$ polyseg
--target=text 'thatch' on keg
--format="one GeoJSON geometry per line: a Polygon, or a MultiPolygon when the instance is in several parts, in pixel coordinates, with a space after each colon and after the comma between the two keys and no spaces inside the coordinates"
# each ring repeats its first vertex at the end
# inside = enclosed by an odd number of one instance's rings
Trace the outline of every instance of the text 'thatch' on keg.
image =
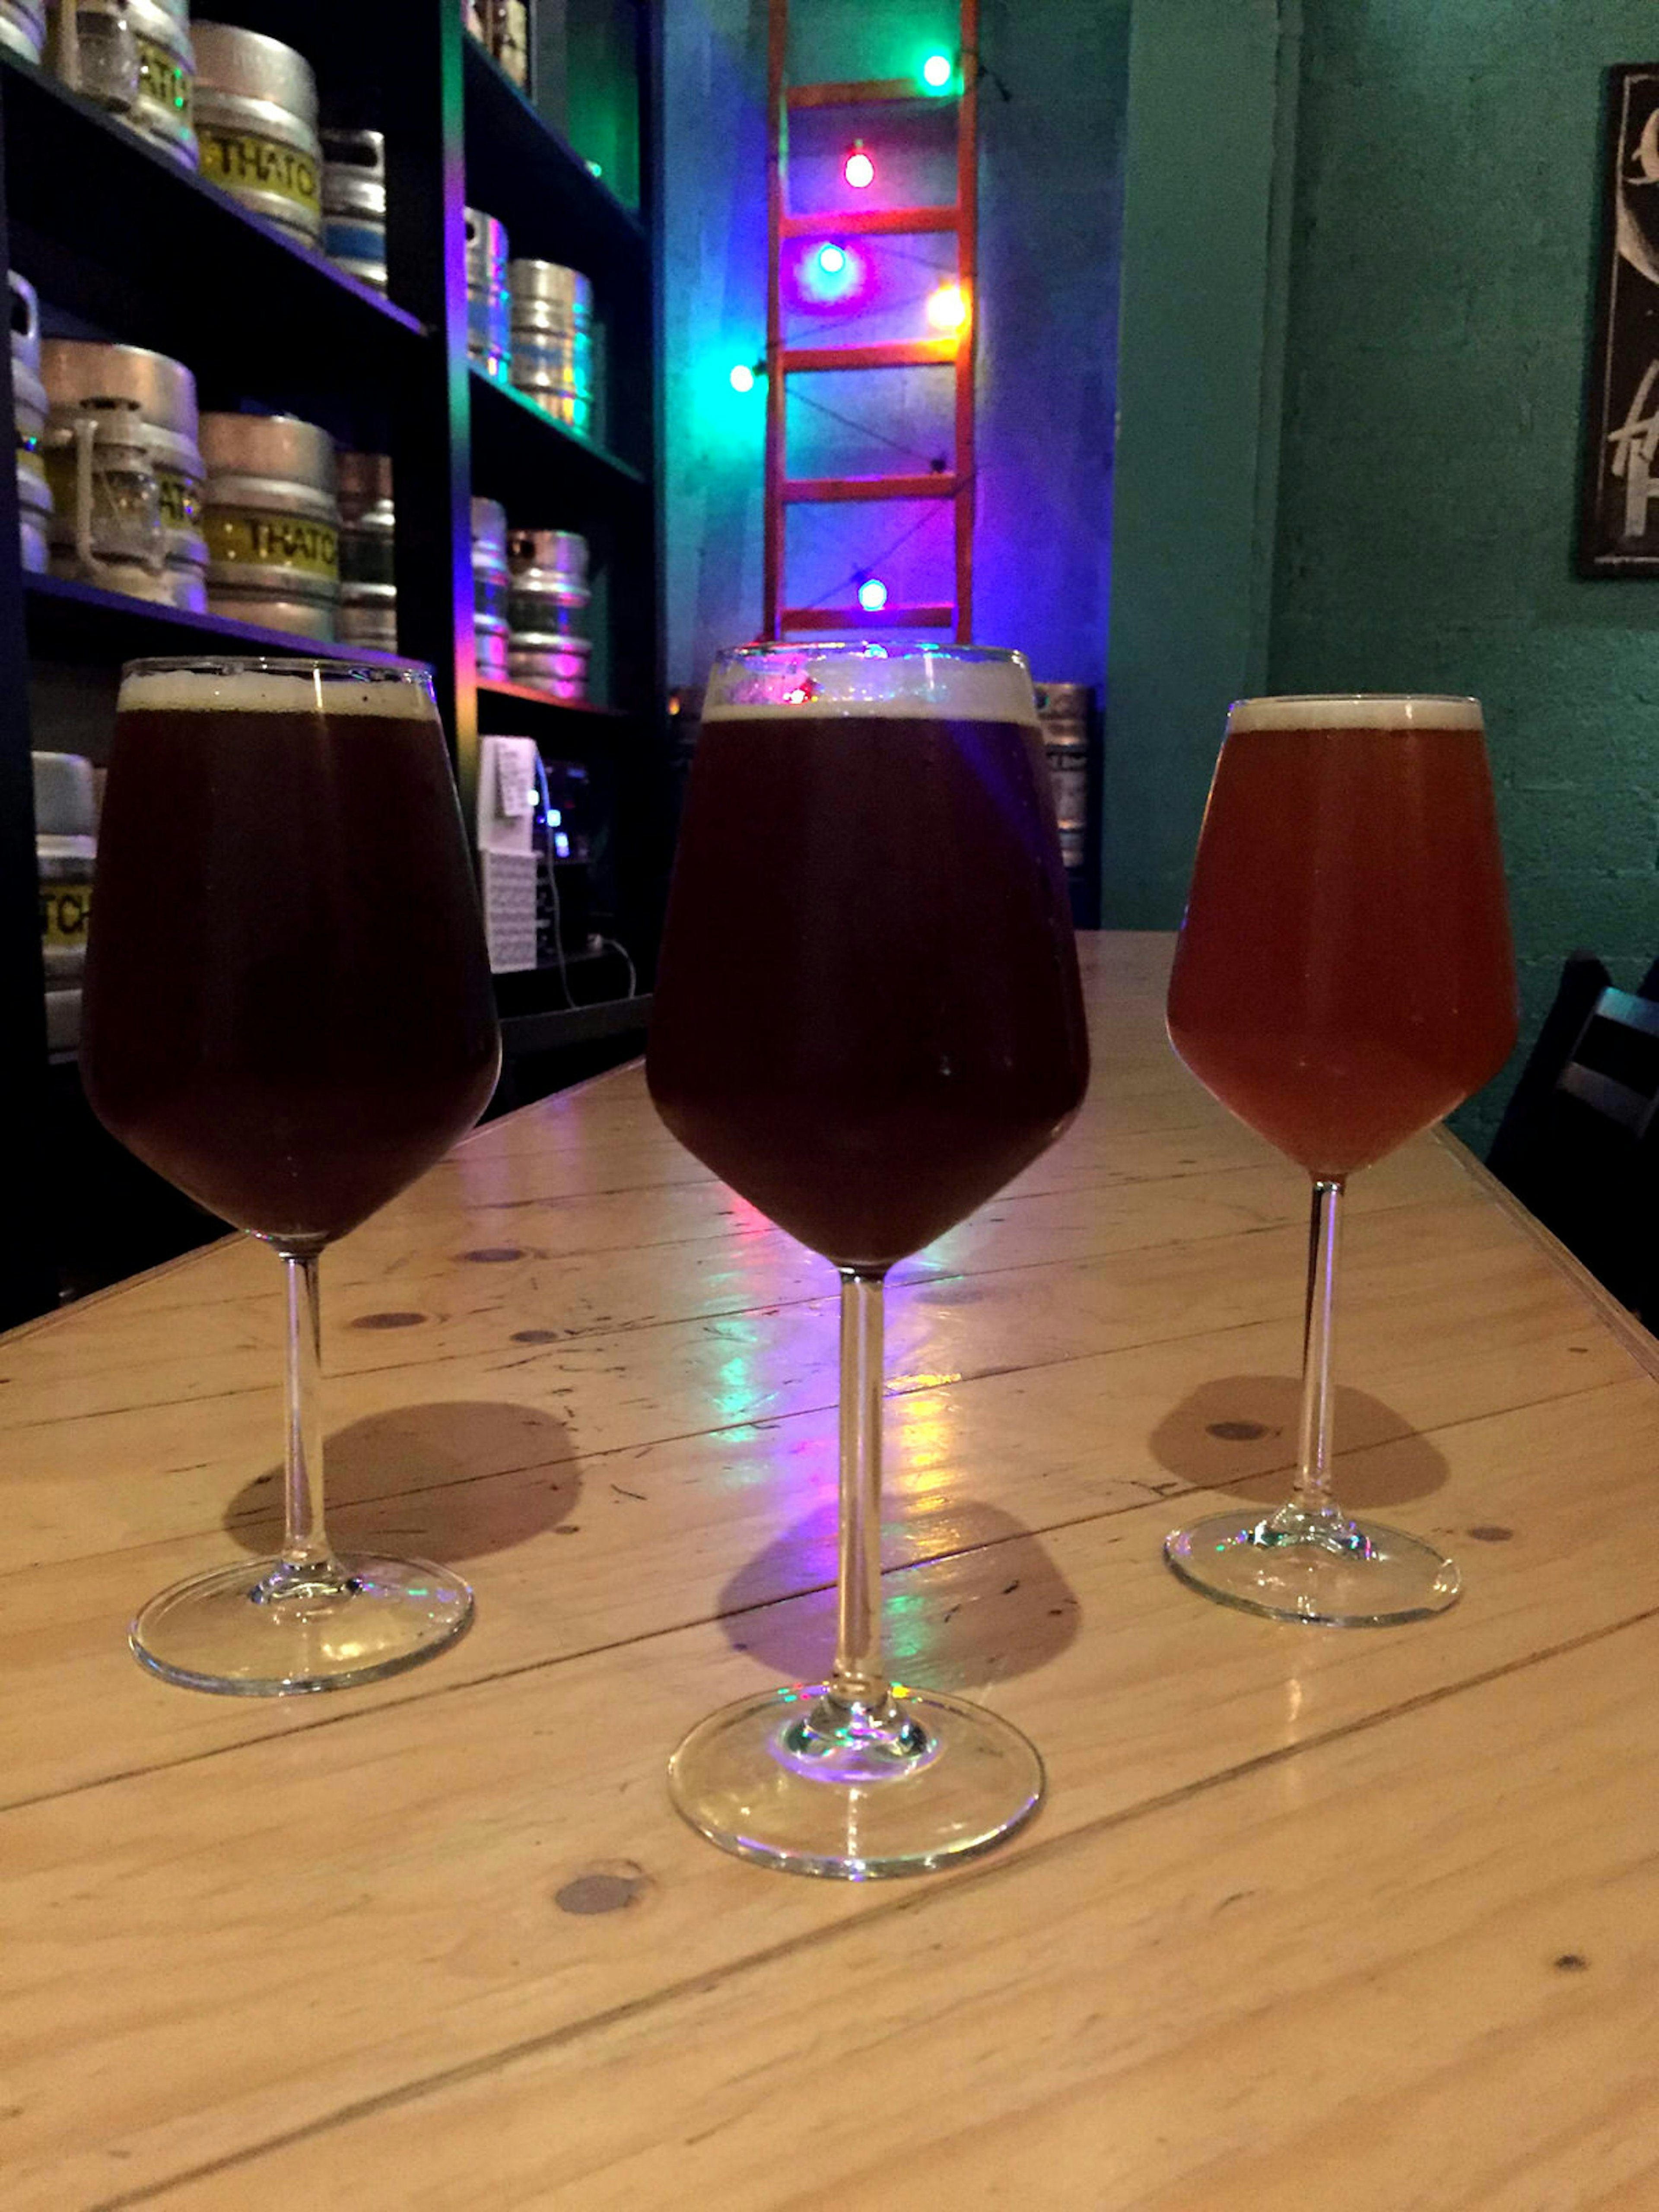
{"type": "Polygon", "coordinates": [[[201,447],[208,473],[203,531],[208,544],[208,607],[217,614],[331,642],[339,592],[338,511],[334,447],[325,430],[294,416],[208,413],[200,418],[201,447]]]}
{"type": "Polygon", "coordinates": [[[129,18],[137,48],[138,76],[137,100],[125,120],[192,171],[198,167],[198,150],[194,123],[195,55],[190,31],[188,0],[127,0],[129,18]]]}
{"type": "Polygon", "coordinates": [[[197,72],[195,115],[202,173],[248,209],[307,245],[317,246],[322,235],[321,149],[317,131],[317,93],[312,67],[302,55],[275,39],[231,25],[198,20],[192,27],[197,72]]]}
{"type": "Polygon", "coordinates": [[[471,561],[473,572],[477,671],[479,680],[506,681],[508,674],[508,602],[507,526],[505,507],[493,500],[475,495],[471,503],[471,561]]]}

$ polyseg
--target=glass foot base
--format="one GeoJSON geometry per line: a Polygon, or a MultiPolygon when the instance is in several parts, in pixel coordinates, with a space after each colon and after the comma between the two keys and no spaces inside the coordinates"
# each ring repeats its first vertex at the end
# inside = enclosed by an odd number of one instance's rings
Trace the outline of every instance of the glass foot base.
{"type": "Polygon", "coordinates": [[[1345,1626],[1388,1626],[1423,1619],[1443,1611],[1455,1601],[1462,1585],[1457,1567],[1431,1544],[1371,1521],[1314,1516],[1292,1505],[1266,1519],[1242,1522],[1238,1511],[1212,1516],[1165,1539],[1165,1561],[1180,1579],[1218,1601],[1276,1620],[1345,1626]]]}
{"type": "Polygon", "coordinates": [[[179,1583],[149,1601],[132,1624],[129,1642],[140,1663],[175,1686],[240,1696],[279,1696],[343,1688],[382,1679],[428,1658],[462,1633],[473,1616],[473,1595],[465,1582],[447,1570],[420,1561],[352,1554],[322,1567],[297,1568],[275,1559],[240,1563],[179,1583]]]}
{"type": "Polygon", "coordinates": [[[985,1850],[1024,1823],[1039,1806],[1045,1789],[1042,1765],[1035,1747],[1012,1726],[983,1708],[947,1696],[896,1686],[877,1709],[842,1705],[819,1685],[775,1690],[726,1708],[698,1724],[669,1763],[670,1792],[676,1808],[695,1829],[724,1850],[781,1869],[823,1877],[865,1881],[924,1872],[985,1850]]]}

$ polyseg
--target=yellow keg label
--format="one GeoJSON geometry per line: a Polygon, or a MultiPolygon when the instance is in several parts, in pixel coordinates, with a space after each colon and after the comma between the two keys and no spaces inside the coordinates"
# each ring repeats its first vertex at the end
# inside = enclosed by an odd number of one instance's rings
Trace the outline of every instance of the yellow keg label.
{"type": "Polygon", "coordinates": [[[321,206],[318,165],[305,153],[289,145],[249,133],[222,131],[208,124],[198,126],[202,173],[229,190],[256,189],[284,198],[320,217],[321,206]]]}
{"type": "Polygon", "coordinates": [[[167,49],[140,35],[135,38],[139,65],[139,98],[166,110],[186,127],[191,124],[193,86],[191,76],[167,49]]]}
{"type": "Polygon", "coordinates": [[[42,942],[45,947],[83,948],[86,943],[92,896],[91,882],[57,882],[40,885],[40,900],[42,942]]]}
{"type": "Polygon", "coordinates": [[[199,523],[201,507],[197,485],[189,478],[172,471],[158,469],[156,473],[161,514],[163,528],[174,531],[194,530],[199,523]]]}
{"type": "Polygon", "coordinates": [[[336,581],[338,574],[337,533],[333,526],[298,517],[210,507],[203,511],[202,522],[210,563],[247,568],[285,568],[307,575],[336,581]]]}

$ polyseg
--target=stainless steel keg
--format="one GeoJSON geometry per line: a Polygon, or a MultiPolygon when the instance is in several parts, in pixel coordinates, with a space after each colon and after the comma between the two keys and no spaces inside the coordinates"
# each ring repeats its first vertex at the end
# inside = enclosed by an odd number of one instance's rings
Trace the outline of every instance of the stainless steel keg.
{"type": "Polygon", "coordinates": [[[45,51],[46,33],[45,0],[0,0],[0,48],[31,64],[40,64],[45,51]]]}
{"type": "Polygon", "coordinates": [[[16,460],[16,482],[20,520],[20,546],[21,568],[27,574],[45,574],[50,565],[50,536],[52,507],[52,492],[38,456],[20,452],[16,460]]]}
{"type": "Polygon", "coordinates": [[[135,597],[164,603],[169,600],[157,482],[137,401],[125,398],[97,398],[50,410],[44,447],[46,472],[52,495],[49,564],[52,574],[135,597]]]}
{"type": "Polygon", "coordinates": [[[495,380],[507,381],[510,366],[511,332],[510,299],[507,284],[508,246],[505,229],[496,218],[469,207],[464,210],[468,292],[468,347],[470,358],[495,380]]]}
{"type": "Polygon", "coordinates": [[[309,246],[318,244],[322,234],[321,149],[317,133],[317,94],[313,70],[303,56],[276,40],[233,26],[198,21],[192,26],[197,74],[195,114],[203,173],[250,210],[309,246]]]}
{"type": "Polygon", "coordinates": [[[208,601],[210,611],[323,640],[332,639],[339,587],[338,514],[334,447],[325,431],[293,416],[209,413],[201,417],[201,447],[208,474],[204,531],[208,548],[208,601]]]}
{"type": "Polygon", "coordinates": [[[140,69],[137,41],[128,12],[128,0],[59,0],[51,19],[50,64],[64,84],[116,116],[127,116],[138,98],[140,69]]]}
{"type": "Polygon", "coordinates": [[[528,0],[483,0],[480,11],[483,21],[483,40],[507,76],[521,89],[528,90],[530,76],[531,29],[528,0]]]}
{"type": "Polygon", "coordinates": [[[1086,866],[1088,852],[1088,729],[1092,704],[1092,687],[1080,684],[1039,684],[1035,687],[1040,722],[1054,796],[1063,861],[1069,872],[1086,866]]]}
{"type": "Polygon", "coordinates": [[[323,131],[323,249],[329,258],[348,273],[384,294],[386,289],[385,139],[380,131],[342,129],[323,131]]]}
{"type": "Polygon", "coordinates": [[[188,0],[127,0],[129,17],[136,44],[138,69],[137,94],[129,118],[133,126],[193,171],[198,165],[198,147],[192,118],[196,64],[189,24],[188,0]]]}
{"type": "Polygon", "coordinates": [[[586,639],[514,631],[510,637],[508,672],[511,680],[540,690],[556,700],[576,703],[586,698],[590,647],[586,639]]]}
{"type": "Polygon", "coordinates": [[[534,259],[518,259],[509,264],[511,381],[553,418],[588,434],[592,426],[592,297],[590,280],[572,268],[534,259]]]}
{"type": "Polygon", "coordinates": [[[396,592],[393,584],[374,582],[342,582],[337,623],[337,641],[394,653],[398,651],[396,592]]]}
{"type": "Polygon", "coordinates": [[[8,270],[8,282],[10,295],[10,348],[14,366],[21,365],[39,375],[41,364],[41,342],[38,295],[33,285],[15,270],[8,270]]]}
{"type": "Polygon", "coordinates": [[[575,533],[544,529],[513,531],[509,541],[510,583],[508,619],[514,642],[523,636],[566,638],[586,641],[588,633],[587,545],[586,540],[575,533]]]}
{"type": "Polygon", "coordinates": [[[83,400],[125,397],[138,403],[144,443],[156,474],[171,603],[187,611],[202,611],[206,605],[206,546],[201,532],[206,471],[199,451],[197,397],[193,375],[181,362],[143,348],[54,338],[41,346],[41,361],[46,394],[53,406],[71,407],[83,400]]]}
{"type": "Polygon", "coordinates": [[[475,496],[471,502],[471,517],[475,617],[475,644],[480,679],[505,681],[507,674],[508,636],[507,606],[510,580],[507,560],[507,524],[504,506],[492,500],[475,496]]]}

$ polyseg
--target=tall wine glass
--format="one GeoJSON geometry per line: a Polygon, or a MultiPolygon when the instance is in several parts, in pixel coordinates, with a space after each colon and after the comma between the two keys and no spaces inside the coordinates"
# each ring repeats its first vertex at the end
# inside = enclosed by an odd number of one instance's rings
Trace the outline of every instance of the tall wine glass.
{"type": "Polygon", "coordinates": [[[1435,1613],[1456,1599],[1459,1571],[1434,1546],[1372,1521],[1350,1519],[1331,1498],[1331,1361],[1340,1206],[1346,1180],[1458,1105],[1499,1069],[1516,1042],[1517,1012],[1502,860],[1478,702],[1469,698],[1343,696],[1248,700],[1234,704],[1207,805],[1169,995],[1169,1034],[1184,1063],[1234,1113],[1310,1173],[1314,1185],[1298,1474],[1293,1499],[1263,1520],[1217,1514],[1168,1538],[1165,1556],[1180,1577],[1219,1601],[1281,1619],[1344,1625],[1388,1625],[1435,1613]]]}
{"type": "Polygon", "coordinates": [[[142,1609],[131,1633],[140,1662],[175,1684],[248,1696],[330,1689],[383,1677],[431,1655],[468,1625],[472,1595],[459,1577],[422,1561],[334,1553],[324,1530],[319,1383],[318,1255],[412,1182],[472,1124],[489,1097],[500,1061],[491,983],[459,805],[426,674],[298,659],[135,662],[124,672],[100,833],[85,993],[82,1073],[98,1117],[141,1158],[193,1199],[276,1248],[284,1264],[287,1317],[286,1533],[280,1555],[216,1570],[167,1589],[142,1609]]]}
{"type": "Polygon", "coordinates": [[[858,643],[745,647],[720,655],[711,679],[673,878],[647,1063],[651,1092],[669,1129],[731,1186],[836,1267],[842,1279],[839,1602],[836,1654],[825,1680],[753,1696],[701,1723],[670,1765],[673,1801],[690,1823],[725,1849],[799,1872],[860,1879],[921,1870],[987,1847],[1030,1815],[1044,1786],[1037,1753],[1011,1725],[975,1705],[890,1681],[881,1657],[879,1537],[884,1278],[891,1266],[962,1219],[1050,1145],[1078,1109],[1087,1083],[1087,1047],[1064,877],[1029,674],[1020,656],[975,647],[858,643]]]}

